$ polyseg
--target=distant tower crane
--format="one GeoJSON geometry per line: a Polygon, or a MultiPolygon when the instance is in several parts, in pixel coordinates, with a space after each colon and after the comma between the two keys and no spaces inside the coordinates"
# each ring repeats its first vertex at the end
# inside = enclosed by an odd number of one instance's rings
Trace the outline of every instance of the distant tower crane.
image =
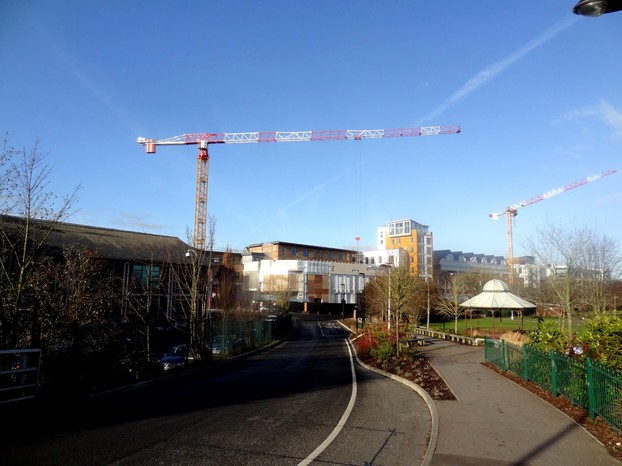
{"type": "Polygon", "coordinates": [[[363,130],[330,130],[281,132],[277,131],[234,133],[197,133],[181,135],[159,140],[141,137],[136,138],[138,143],[146,147],[147,154],[155,154],[156,146],[173,145],[198,145],[198,151],[196,179],[196,196],[193,245],[198,249],[206,249],[206,235],[209,162],[208,148],[209,144],[237,144],[275,142],[300,142],[330,140],[359,140],[363,139],[454,134],[462,132],[459,126],[430,126],[426,127],[363,130]]]}
{"type": "Polygon", "coordinates": [[[517,210],[546,199],[586,184],[617,172],[615,168],[602,173],[594,175],[588,177],[565,186],[554,189],[534,197],[505,208],[502,212],[488,214],[494,220],[498,219],[501,215],[506,215],[507,229],[508,254],[507,258],[509,273],[508,277],[511,285],[513,282],[513,271],[512,267],[513,259],[513,249],[512,226],[513,218],[517,216],[517,210]]]}

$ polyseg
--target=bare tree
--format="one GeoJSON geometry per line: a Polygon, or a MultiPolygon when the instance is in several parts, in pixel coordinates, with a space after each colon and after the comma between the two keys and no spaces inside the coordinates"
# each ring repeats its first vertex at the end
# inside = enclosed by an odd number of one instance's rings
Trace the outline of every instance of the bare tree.
{"type": "Polygon", "coordinates": [[[123,338],[125,328],[113,320],[119,307],[118,298],[113,285],[113,270],[100,260],[94,252],[77,247],[67,247],[55,254],[50,254],[35,263],[28,284],[32,306],[21,310],[20,316],[28,316],[27,320],[32,324],[32,343],[41,348],[46,362],[44,379],[49,389],[52,385],[58,389],[90,391],[109,384],[115,374],[115,364],[124,357],[123,338]]]}
{"type": "MultiPolygon", "coordinates": [[[[211,316],[208,311],[216,304],[216,308],[220,303],[213,303],[212,296],[217,279],[215,275],[216,269],[212,268],[216,221],[211,215],[208,219],[209,225],[208,239],[205,250],[191,248],[186,252],[187,264],[173,269],[174,280],[181,293],[183,304],[181,309],[182,315],[187,327],[187,334],[188,344],[197,359],[205,358],[205,350],[212,347],[211,316]],[[207,335],[205,326],[210,326],[209,331],[207,335]]],[[[192,237],[192,232],[187,228],[186,232],[188,243],[192,237]]]]}
{"type": "Polygon", "coordinates": [[[387,328],[392,335],[395,330],[396,346],[399,355],[399,327],[404,321],[417,322],[422,317],[427,305],[427,292],[424,281],[420,278],[411,274],[408,265],[397,267],[383,267],[383,272],[371,280],[365,288],[365,299],[368,312],[384,317],[386,309],[387,328]]]}
{"type": "Polygon", "coordinates": [[[289,304],[295,289],[295,284],[291,281],[296,277],[292,277],[286,274],[281,275],[272,275],[266,276],[262,286],[263,295],[269,298],[276,308],[284,311],[288,309],[289,304]]]}
{"type": "Polygon", "coordinates": [[[229,313],[235,309],[237,305],[237,294],[236,275],[233,264],[233,254],[229,248],[224,252],[222,263],[214,272],[214,280],[217,287],[216,297],[217,307],[227,313],[229,313]]]}
{"type": "Polygon", "coordinates": [[[465,311],[460,305],[466,298],[468,293],[471,288],[469,284],[470,279],[468,275],[463,273],[456,273],[448,276],[444,289],[439,296],[438,309],[440,314],[454,320],[454,333],[458,333],[458,321],[465,311]]]}
{"type": "Polygon", "coordinates": [[[595,232],[589,232],[588,241],[585,245],[585,254],[582,261],[585,271],[581,279],[583,293],[584,305],[597,315],[615,308],[615,290],[613,284],[615,279],[620,277],[622,270],[622,258],[618,242],[604,235],[599,237],[595,232]]]}
{"type": "MultiPolygon", "coordinates": [[[[131,361],[136,367],[137,371],[149,364],[151,355],[153,351],[151,344],[151,327],[154,320],[154,310],[158,304],[158,295],[162,293],[165,288],[166,282],[165,274],[161,272],[167,269],[154,262],[153,253],[151,260],[133,266],[133,273],[122,287],[124,293],[122,309],[124,320],[128,322],[133,340],[131,361]]],[[[174,267],[170,260],[166,266],[174,267]]]]}
{"type": "Polygon", "coordinates": [[[233,256],[229,249],[224,253],[222,263],[215,267],[212,272],[213,279],[211,287],[213,291],[211,301],[214,306],[220,311],[221,319],[216,323],[210,321],[210,347],[216,342],[221,344],[222,352],[228,352],[228,340],[231,321],[238,304],[237,296],[236,275],[233,265],[233,256]]]}
{"type": "Polygon", "coordinates": [[[0,156],[0,215],[17,217],[21,219],[20,223],[8,222],[6,217],[0,219],[1,261],[0,259],[1,292],[4,302],[0,303],[1,347],[15,347],[19,342],[29,340],[28,336],[30,325],[20,326],[20,313],[24,305],[24,296],[28,286],[30,275],[37,260],[37,252],[46,242],[56,224],[65,220],[74,212],[79,185],[68,195],[60,199],[53,193],[48,190],[52,169],[45,163],[46,155],[41,152],[38,140],[29,151],[24,148],[18,149],[10,145],[5,135],[0,156]]]}
{"type": "Polygon", "coordinates": [[[370,322],[376,319],[384,321],[386,317],[387,305],[387,295],[385,291],[388,289],[388,276],[384,275],[377,275],[367,282],[363,291],[365,306],[365,317],[368,322],[370,322]]]}
{"type": "Polygon", "coordinates": [[[574,314],[577,309],[588,309],[598,314],[613,307],[613,279],[620,270],[621,259],[617,243],[606,236],[600,236],[592,230],[584,226],[580,226],[574,229],[568,229],[558,225],[550,224],[538,230],[536,236],[528,239],[526,244],[531,253],[546,270],[546,283],[541,290],[549,292],[547,300],[560,309],[560,328],[566,330],[570,343],[574,338],[574,314]]]}

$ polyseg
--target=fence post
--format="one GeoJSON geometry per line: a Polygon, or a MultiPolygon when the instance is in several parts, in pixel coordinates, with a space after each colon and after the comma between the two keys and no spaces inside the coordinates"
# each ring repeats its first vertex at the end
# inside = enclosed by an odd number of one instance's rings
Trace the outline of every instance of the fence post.
{"type": "Polygon", "coordinates": [[[550,364],[551,376],[551,385],[552,395],[556,397],[558,393],[557,388],[557,380],[556,359],[555,350],[550,350],[551,366],[550,364]]]}
{"type": "Polygon", "coordinates": [[[590,419],[595,419],[595,390],[593,378],[593,371],[592,360],[589,356],[586,359],[586,374],[587,380],[588,410],[590,419]]]}
{"type": "Polygon", "coordinates": [[[527,345],[523,345],[523,379],[527,381],[529,380],[528,373],[528,349],[527,345]]]}
{"type": "Polygon", "coordinates": [[[506,349],[505,340],[501,340],[502,348],[502,368],[504,371],[507,370],[506,357],[506,349]]]}

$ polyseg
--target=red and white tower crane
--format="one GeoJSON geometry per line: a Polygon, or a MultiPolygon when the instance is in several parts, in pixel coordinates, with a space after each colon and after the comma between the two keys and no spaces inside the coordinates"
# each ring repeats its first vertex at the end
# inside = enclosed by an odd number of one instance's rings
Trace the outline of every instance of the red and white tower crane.
{"type": "Polygon", "coordinates": [[[358,140],[376,138],[384,138],[414,136],[428,136],[460,133],[461,129],[457,126],[431,126],[425,127],[386,129],[360,130],[331,130],[282,132],[278,131],[234,133],[199,133],[185,134],[164,139],[154,139],[138,137],[136,142],[146,147],[147,154],[155,154],[156,146],[177,145],[198,145],[196,181],[196,196],[193,245],[198,249],[205,249],[206,235],[209,159],[208,150],[209,144],[238,144],[276,142],[301,142],[331,140],[358,140]]]}
{"type": "Polygon", "coordinates": [[[506,216],[507,228],[508,255],[507,260],[509,272],[509,283],[513,284],[513,271],[512,267],[513,259],[513,254],[512,221],[517,215],[518,209],[525,207],[549,198],[599,179],[617,172],[615,168],[602,173],[593,175],[567,185],[553,189],[544,193],[529,199],[524,200],[511,206],[506,207],[503,211],[489,214],[489,217],[495,220],[504,215],[506,216]]]}

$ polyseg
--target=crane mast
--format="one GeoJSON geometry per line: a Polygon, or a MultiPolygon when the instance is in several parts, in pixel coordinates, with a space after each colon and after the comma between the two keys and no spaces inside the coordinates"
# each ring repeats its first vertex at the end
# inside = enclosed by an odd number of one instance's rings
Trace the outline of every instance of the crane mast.
{"type": "Polygon", "coordinates": [[[193,244],[196,249],[206,249],[207,202],[208,198],[209,160],[208,148],[209,144],[240,144],[278,142],[304,142],[328,140],[356,140],[398,137],[443,135],[461,133],[460,126],[429,126],[425,127],[382,129],[347,130],[320,130],[284,132],[278,131],[227,133],[194,133],[184,134],[164,139],[154,139],[142,137],[137,137],[137,143],[145,146],[147,154],[155,154],[157,146],[180,145],[198,145],[196,178],[196,194],[193,244]]]}
{"type": "Polygon", "coordinates": [[[511,285],[513,282],[513,234],[512,230],[513,226],[512,221],[517,215],[518,209],[525,207],[576,188],[597,180],[617,172],[617,169],[611,169],[602,173],[593,175],[574,182],[570,184],[550,190],[532,198],[524,200],[513,205],[506,207],[503,211],[489,214],[489,217],[494,220],[498,219],[502,215],[506,215],[507,240],[508,254],[507,258],[508,268],[508,278],[511,285]]]}

